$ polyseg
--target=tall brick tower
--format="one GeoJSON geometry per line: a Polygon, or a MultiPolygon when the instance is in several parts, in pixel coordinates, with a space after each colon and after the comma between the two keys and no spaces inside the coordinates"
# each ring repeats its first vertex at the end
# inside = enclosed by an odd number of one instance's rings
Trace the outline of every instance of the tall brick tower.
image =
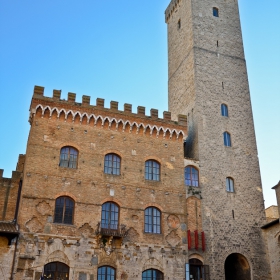
{"type": "Polygon", "coordinates": [[[169,96],[169,109],[174,117],[179,113],[188,115],[188,136],[185,146],[185,160],[192,158],[198,161],[199,184],[197,189],[201,194],[203,228],[206,238],[206,251],[199,256],[203,262],[210,265],[210,271],[211,279],[270,279],[270,273],[260,226],[265,222],[264,206],[258,158],[249,89],[237,0],[172,0],[165,12],[166,22],[168,26],[169,96]]]}

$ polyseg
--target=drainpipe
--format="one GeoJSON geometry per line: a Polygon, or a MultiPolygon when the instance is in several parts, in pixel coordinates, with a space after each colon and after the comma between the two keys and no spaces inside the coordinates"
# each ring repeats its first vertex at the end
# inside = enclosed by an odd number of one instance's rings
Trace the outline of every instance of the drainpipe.
{"type": "MultiPolygon", "coordinates": [[[[21,194],[22,186],[22,180],[20,180],[19,185],[18,194],[17,198],[15,214],[13,223],[14,222],[18,230],[19,230],[19,227],[17,223],[18,217],[19,207],[21,194]]],[[[16,253],[18,245],[19,234],[18,236],[17,234],[16,239],[14,251],[12,263],[11,273],[10,280],[12,280],[14,279],[13,274],[15,265],[16,253]]]]}

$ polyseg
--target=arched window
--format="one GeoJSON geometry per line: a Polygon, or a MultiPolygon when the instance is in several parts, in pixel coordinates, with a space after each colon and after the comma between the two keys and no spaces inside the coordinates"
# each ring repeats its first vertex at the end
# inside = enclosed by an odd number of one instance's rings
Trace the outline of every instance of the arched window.
{"type": "Polygon", "coordinates": [[[198,187],[199,186],[198,171],[195,167],[191,166],[187,166],[186,168],[185,166],[185,185],[194,187],[198,187]]]}
{"type": "Polygon", "coordinates": [[[161,211],[154,207],[149,207],[145,209],[145,232],[148,233],[161,233],[161,211]]]}
{"type": "Polygon", "coordinates": [[[60,152],[60,161],[59,166],[62,167],[73,168],[77,168],[77,164],[78,152],[75,148],[68,146],[64,147],[63,147],[60,152]]]}
{"type": "Polygon", "coordinates": [[[105,229],[109,229],[118,230],[119,211],[119,206],[116,204],[112,202],[107,202],[102,205],[101,228],[105,229]]]}
{"type": "Polygon", "coordinates": [[[74,208],[74,202],[71,198],[67,197],[58,197],[56,200],[55,204],[55,208],[54,223],[73,224],[74,208]]]}
{"type": "Polygon", "coordinates": [[[229,192],[234,192],[234,180],[232,178],[228,177],[226,179],[226,190],[229,192]]]}
{"type": "Polygon", "coordinates": [[[119,175],[120,175],[120,164],[121,160],[119,156],[115,154],[111,153],[106,155],[105,154],[104,168],[104,173],[108,174],[119,175]]]}
{"type": "Polygon", "coordinates": [[[163,274],[161,271],[154,269],[150,269],[148,270],[144,270],[146,271],[142,272],[142,280],[162,280],[164,279],[163,274]]]}
{"type": "Polygon", "coordinates": [[[218,17],[219,17],[219,12],[218,8],[214,7],[213,8],[213,16],[218,17]]]}
{"type": "Polygon", "coordinates": [[[227,117],[228,117],[228,106],[225,104],[221,104],[221,115],[227,117]]]}
{"type": "Polygon", "coordinates": [[[224,140],[224,145],[230,147],[231,145],[231,136],[228,132],[224,132],[223,134],[224,140]]]}
{"type": "Polygon", "coordinates": [[[42,279],[60,280],[68,280],[69,278],[69,268],[66,264],[59,262],[53,262],[46,264],[44,267],[43,276],[45,277],[42,279]]]}
{"type": "Polygon", "coordinates": [[[160,165],[157,161],[153,160],[147,160],[145,163],[145,179],[148,180],[159,181],[160,179],[160,165]]]}
{"type": "Polygon", "coordinates": [[[116,278],[116,270],[114,268],[107,266],[103,266],[98,268],[98,275],[97,280],[115,280],[116,278]]]}

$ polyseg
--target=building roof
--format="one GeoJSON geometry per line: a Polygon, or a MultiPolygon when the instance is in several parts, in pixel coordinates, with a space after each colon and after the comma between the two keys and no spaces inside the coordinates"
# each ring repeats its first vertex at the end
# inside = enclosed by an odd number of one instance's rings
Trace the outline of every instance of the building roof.
{"type": "Polygon", "coordinates": [[[279,185],[280,187],[280,182],[279,180],[278,184],[271,188],[274,189],[276,189],[279,185]]]}
{"type": "Polygon", "coordinates": [[[279,223],[280,219],[275,219],[277,220],[274,220],[268,223],[261,227],[262,229],[266,229],[269,228],[269,227],[279,223]]]}
{"type": "Polygon", "coordinates": [[[16,224],[12,222],[8,222],[0,221],[0,233],[4,233],[19,234],[18,225],[16,225],[16,224]]]}

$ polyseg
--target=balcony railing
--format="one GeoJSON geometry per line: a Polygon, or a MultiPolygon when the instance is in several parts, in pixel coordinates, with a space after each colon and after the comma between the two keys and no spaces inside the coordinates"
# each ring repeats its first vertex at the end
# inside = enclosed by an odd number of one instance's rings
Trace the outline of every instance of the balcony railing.
{"type": "Polygon", "coordinates": [[[121,224],[120,226],[118,223],[103,223],[99,222],[97,226],[96,234],[100,234],[104,236],[111,236],[121,238],[121,237],[125,237],[127,234],[127,232],[126,225],[121,224]]]}

